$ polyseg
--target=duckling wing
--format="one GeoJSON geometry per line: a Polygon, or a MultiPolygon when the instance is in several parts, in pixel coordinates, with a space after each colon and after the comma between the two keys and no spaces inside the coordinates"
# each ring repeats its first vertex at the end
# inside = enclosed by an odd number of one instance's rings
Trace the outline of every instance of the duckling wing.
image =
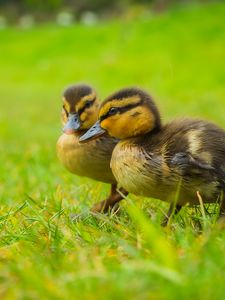
{"type": "Polygon", "coordinates": [[[212,179],[213,178],[221,182],[224,187],[225,173],[225,131],[213,124],[205,121],[189,119],[185,119],[181,120],[176,120],[166,126],[164,135],[166,139],[164,143],[166,146],[164,151],[167,162],[176,173],[176,171],[184,175],[188,175],[192,176],[196,175],[200,176],[202,175],[212,179]]]}
{"type": "Polygon", "coordinates": [[[183,152],[178,152],[180,153],[177,153],[172,157],[171,162],[172,165],[175,166],[179,167],[183,169],[190,168],[194,168],[202,170],[214,171],[215,169],[215,168],[211,166],[211,165],[201,161],[200,159],[194,158],[191,154],[183,152]]]}

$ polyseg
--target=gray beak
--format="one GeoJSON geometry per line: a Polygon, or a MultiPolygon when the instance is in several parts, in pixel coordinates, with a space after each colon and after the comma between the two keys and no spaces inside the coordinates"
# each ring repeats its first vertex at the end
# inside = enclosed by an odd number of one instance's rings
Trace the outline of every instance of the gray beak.
{"type": "Polygon", "coordinates": [[[81,125],[79,117],[77,113],[73,113],[75,114],[69,114],[67,123],[66,124],[63,129],[63,132],[67,134],[72,134],[76,132],[78,130],[79,130],[81,125]]]}
{"type": "Polygon", "coordinates": [[[106,133],[106,130],[102,129],[100,125],[100,121],[97,121],[86,133],[79,138],[79,142],[85,142],[86,140],[90,140],[94,138],[98,137],[106,133]]]}

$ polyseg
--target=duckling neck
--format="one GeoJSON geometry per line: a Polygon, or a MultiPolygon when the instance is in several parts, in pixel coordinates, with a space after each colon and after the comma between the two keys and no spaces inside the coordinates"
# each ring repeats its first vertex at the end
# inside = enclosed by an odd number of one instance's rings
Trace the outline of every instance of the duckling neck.
{"type": "Polygon", "coordinates": [[[160,125],[155,127],[151,130],[146,133],[142,134],[144,133],[131,137],[130,137],[125,140],[138,140],[142,139],[146,140],[146,138],[149,139],[153,138],[154,137],[155,137],[162,132],[162,126],[160,125]]]}
{"type": "Polygon", "coordinates": [[[150,137],[160,133],[162,131],[162,127],[161,123],[159,124],[151,130],[144,135],[144,136],[148,137],[146,136],[150,137]]]}
{"type": "Polygon", "coordinates": [[[135,144],[141,146],[143,146],[146,142],[146,141],[150,142],[151,141],[158,141],[161,133],[162,133],[163,129],[161,126],[157,126],[159,127],[156,127],[152,130],[144,134],[140,134],[135,136],[129,137],[119,140],[119,146],[127,145],[131,144],[135,144]]]}
{"type": "Polygon", "coordinates": [[[85,132],[89,129],[80,129],[82,130],[78,130],[73,134],[78,138],[85,134],[85,132]]]}

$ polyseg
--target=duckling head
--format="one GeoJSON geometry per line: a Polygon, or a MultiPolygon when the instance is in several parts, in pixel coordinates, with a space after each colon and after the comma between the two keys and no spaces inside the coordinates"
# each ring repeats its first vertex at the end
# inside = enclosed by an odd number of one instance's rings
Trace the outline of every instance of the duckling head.
{"type": "Polygon", "coordinates": [[[80,139],[81,142],[103,134],[107,131],[112,136],[119,139],[124,139],[146,134],[146,133],[160,130],[161,128],[160,114],[154,102],[149,94],[142,90],[137,88],[126,88],[115,93],[109,97],[101,104],[99,112],[99,119],[80,139]]]}
{"type": "Polygon", "coordinates": [[[81,84],[76,85],[72,85],[65,89],[63,96],[62,122],[64,127],[63,129],[64,133],[69,134],[73,134],[79,131],[88,129],[97,121],[98,117],[98,113],[99,103],[96,92],[93,88],[87,85],[81,84]]]}

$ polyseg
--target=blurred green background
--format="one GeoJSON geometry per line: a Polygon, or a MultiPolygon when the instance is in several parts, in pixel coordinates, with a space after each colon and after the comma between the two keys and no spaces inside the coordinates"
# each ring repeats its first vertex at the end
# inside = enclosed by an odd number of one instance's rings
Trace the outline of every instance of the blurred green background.
{"type": "Polygon", "coordinates": [[[63,89],[71,83],[84,82],[94,86],[102,99],[119,88],[127,86],[138,86],[144,88],[152,94],[162,113],[162,118],[165,122],[175,117],[190,116],[206,118],[225,128],[224,110],[225,104],[225,3],[214,1],[117,1],[110,3],[106,1],[84,1],[82,8],[74,1],[0,1],[0,177],[1,242],[0,255],[0,299],[71,299],[76,296],[80,299],[110,298],[117,299],[207,299],[222,299],[225,291],[224,273],[225,269],[224,250],[224,231],[210,229],[210,225],[199,235],[191,220],[189,209],[184,210],[182,217],[174,222],[175,230],[166,232],[159,228],[160,218],[168,206],[158,201],[129,196],[138,206],[136,214],[131,213],[124,202],[124,211],[121,217],[108,218],[103,216],[99,220],[89,217],[83,222],[74,225],[68,217],[70,213],[83,211],[106,195],[109,186],[71,175],[58,162],[55,151],[55,144],[61,132],[60,114],[61,108],[61,96],[63,89]],[[147,223],[139,208],[145,213],[151,213],[153,217],[147,223]],[[172,260],[173,264],[165,263],[172,260]]]}

